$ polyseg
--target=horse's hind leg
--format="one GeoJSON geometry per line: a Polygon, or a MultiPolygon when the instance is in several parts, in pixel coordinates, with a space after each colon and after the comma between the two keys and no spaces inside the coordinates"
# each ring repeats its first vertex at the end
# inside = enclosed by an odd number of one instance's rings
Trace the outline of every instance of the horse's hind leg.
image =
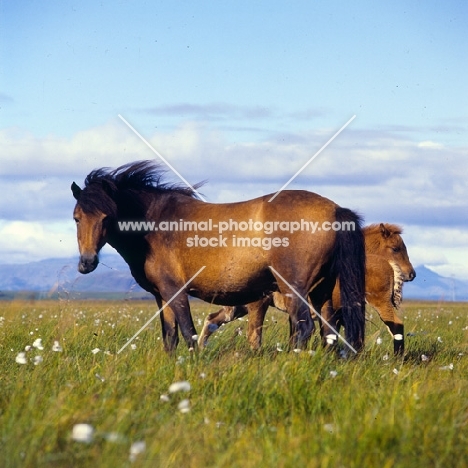
{"type": "Polygon", "coordinates": [[[198,339],[198,345],[201,349],[206,345],[209,337],[222,325],[230,322],[240,317],[247,315],[247,310],[245,306],[225,306],[219,310],[208,315],[205,319],[203,327],[198,339]]]}
{"type": "Polygon", "coordinates": [[[325,302],[321,309],[321,317],[319,317],[320,326],[320,330],[323,346],[328,348],[333,347],[337,345],[338,339],[338,335],[340,328],[342,324],[341,309],[338,304],[338,308],[335,308],[331,300],[325,302]]]}
{"type": "Polygon", "coordinates": [[[323,277],[316,284],[309,294],[309,300],[313,308],[313,316],[317,318],[319,322],[320,330],[323,346],[329,348],[334,347],[338,341],[338,334],[342,319],[341,314],[341,310],[339,286],[333,278],[329,277],[327,278],[323,277]]]}
{"type": "Polygon", "coordinates": [[[304,298],[304,296],[298,297],[295,292],[285,294],[285,303],[287,311],[289,315],[290,331],[290,346],[294,349],[299,348],[297,349],[305,348],[309,340],[315,329],[315,326],[307,302],[304,298]]]}

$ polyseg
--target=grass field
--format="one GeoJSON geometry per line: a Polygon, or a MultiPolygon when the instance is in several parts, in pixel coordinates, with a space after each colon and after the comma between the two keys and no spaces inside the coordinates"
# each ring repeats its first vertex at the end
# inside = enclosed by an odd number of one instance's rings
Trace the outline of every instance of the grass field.
{"type": "MultiPolygon", "coordinates": [[[[287,352],[287,315],[271,310],[267,316],[263,350],[252,353],[245,340],[246,321],[237,321],[222,328],[212,338],[209,348],[192,356],[182,342],[173,358],[163,353],[158,318],[118,355],[117,351],[157,311],[152,302],[120,302],[12,301],[0,303],[0,361],[2,366],[0,401],[0,467],[13,467],[331,467],[468,467],[468,304],[446,303],[403,303],[407,353],[404,360],[392,357],[392,340],[374,312],[370,311],[365,352],[357,359],[345,360],[321,350],[317,338],[310,346],[311,351],[287,352]],[[73,429],[76,424],[89,424],[94,432],[86,443],[74,439],[73,429]],[[191,389],[168,393],[172,382],[188,382],[191,389]]],[[[198,330],[203,317],[217,308],[197,302],[192,309],[198,330]]]]}

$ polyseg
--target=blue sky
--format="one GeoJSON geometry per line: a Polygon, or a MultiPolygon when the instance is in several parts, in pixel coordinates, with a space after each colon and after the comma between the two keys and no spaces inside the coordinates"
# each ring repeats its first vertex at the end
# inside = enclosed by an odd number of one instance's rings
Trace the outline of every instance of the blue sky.
{"type": "Polygon", "coordinates": [[[45,4],[23,0],[1,3],[0,186],[6,195],[0,203],[0,261],[7,262],[77,254],[71,217],[73,206],[69,188],[72,179],[80,183],[94,167],[115,166],[134,160],[155,157],[116,115],[122,114],[192,183],[208,178],[205,193],[210,201],[233,201],[275,191],[355,114],[355,120],[289,187],[313,190],[361,212],[368,222],[387,221],[402,223],[413,263],[424,263],[444,274],[468,278],[467,225],[468,120],[467,33],[468,6],[465,1],[323,2],[298,1],[142,2],[49,1],[45,4]]]}

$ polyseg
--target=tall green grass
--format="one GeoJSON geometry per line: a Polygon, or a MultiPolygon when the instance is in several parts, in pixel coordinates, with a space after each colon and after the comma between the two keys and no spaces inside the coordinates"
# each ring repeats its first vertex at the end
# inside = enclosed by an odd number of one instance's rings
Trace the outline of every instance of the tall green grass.
{"type": "MultiPolygon", "coordinates": [[[[374,311],[368,324],[366,349],[359,358],[345,360],[322,350],[316,338],[307,352],[286,352],[288,336],[287,315],[269,310],[264,335],[264,345],[259,353],[250,350],[245,339],[246,321],[237,321],[222,328],[212,338],[207,349],[197,354],[190,353],[182,342],[174,356],[164,354],[158,318],[118,355],[117,351],[156,311],[155,304],[144,302],[3,302],[0,314],[0,386],[0,467],[265,467],[468,467],[468,304],[405,303],[403,312],[407,334],[405,359],[393,357],[391,339],[374,311]],[[72,439],[73,426],[82,422],[94,427],[94,438],[86,444],[72,439]],[[187,380],[192,388],[188,392],[168,393],[170,383],[187,380]],[[135,442],[144,442],[147,448],[130,460],[130,446],[135,442]],[[189,399],[190,411],[183,413],[177,408],[182,399],[189,399]],[[44,349],[23,350],[40,337],[44,349]],[[19,352],[25,352],[26,364],[18,364],[15,360],[19,352]],[[52,351],[53,341],[58,341],[63,351],[52,351]],[[43,358],[36,366],[33,361],[37,355],[43,358]]],[[[197,327],[206,314],[217,308],[195,302],[193,312],[197,327]]]]}

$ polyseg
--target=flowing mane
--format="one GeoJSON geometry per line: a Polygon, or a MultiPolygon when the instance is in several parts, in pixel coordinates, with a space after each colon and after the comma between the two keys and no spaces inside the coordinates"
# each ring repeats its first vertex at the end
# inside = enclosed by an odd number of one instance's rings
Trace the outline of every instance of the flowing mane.
{"type": "MultiPolygon", "coordinates": [[[[162,179],[167,170],[161,168],[161,165],[153,161],[138,161],[121,166],[116,169],[104,168],[94,170],[85,178],[85,188],[93,184],[100,183],[104,180],[115,185],[118,190],[126,190],[156,192],[173,192],[185,195],[194,198],[198,198],[196,191],[190,187],[180,184],[163,182],[162,179]]],[[[203,183],[195,184],[195,189],[201,186],[203,183]]]]}
{"type": "Polygon", "coordinates": [[[80,205],[87,213],[93,213],[100,211],[107,213],[113,213],[115,210],[115,204],[111,198],[102,193],[112,191],[111,192],[124,194],[135,202],[140,197],[146,194],[177,194],[198,199],[199,197],[196,189],[201,186],[203,182],[194,185],[194,187],[188,187],[182,184],[164,182],[163,177],[167,171],[154,161],[138,161],[121,166],[116,169],[106,168],[95,169],[88,174],[84,182],[85,187],[80,198],[80,205]]]}

